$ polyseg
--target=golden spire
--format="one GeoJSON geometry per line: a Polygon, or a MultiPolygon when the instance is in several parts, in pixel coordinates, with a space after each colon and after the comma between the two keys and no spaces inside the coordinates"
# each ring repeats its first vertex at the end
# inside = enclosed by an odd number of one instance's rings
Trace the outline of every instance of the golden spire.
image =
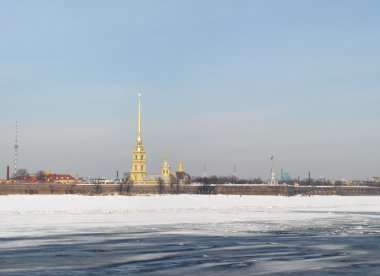
{"type": "Polygon", "coordinates": [[[137,93],[138,97],[138,133],[137,144],[133,153],[132,158],[132,167],[131,172],[130,179],[136,183],[145,183],[146,173],[146,153],[144,148],[142,144],[141,121],[141,98],[142,96],[140,92],[137,93]]]}
{"type": "Polygon", "coordinates": [[[141,133],[141,99],[142,95],[139,91],[138,93],[138,142],[140,143],[142,142],[141,133]]]}
{"type": "Polygon", "coordinates": [[[184,172],[184,166],[183,161],[180,161],[178,166],[178,170],[176,171],[180,172],[184,172]]]}

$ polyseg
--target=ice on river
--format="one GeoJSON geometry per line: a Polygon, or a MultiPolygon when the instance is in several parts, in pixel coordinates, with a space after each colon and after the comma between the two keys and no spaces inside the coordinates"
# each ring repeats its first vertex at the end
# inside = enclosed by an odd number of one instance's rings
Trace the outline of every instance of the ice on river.
{"type": "Polygon", "coordinates": [[[125,196],[35,195],[0,196],[0,275],[135,275],[280,275],[356,275],[360,273],[367,275],[378,275],[380,268],[380,197],[353,197],[323,196],[307,197],[199,195],[125,196]]]}

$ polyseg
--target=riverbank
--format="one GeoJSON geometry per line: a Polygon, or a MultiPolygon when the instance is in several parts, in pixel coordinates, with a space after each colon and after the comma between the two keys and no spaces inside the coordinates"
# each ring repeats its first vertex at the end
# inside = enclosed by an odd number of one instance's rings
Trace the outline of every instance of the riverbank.
{"type": "Polygon", "coordinates": [[[307,196],[316,195],[362,196],[380,195],[380,187],[356,186],[296,186],[280,185],[276,186],[261,184],[263,185],[237,185],[233,184],[227,185],[198,185],[194,184],[190,185],[160,185],[138,184],[129,185],[125,184],[107,184],[103,185],[97,184],[0,184],[0,195],[33,194],[50,195],[59,194],[104,195],[130,195],[155,194],[210,194],[233,195],[265,195],[288,196],[303,195],[307,196]]]}

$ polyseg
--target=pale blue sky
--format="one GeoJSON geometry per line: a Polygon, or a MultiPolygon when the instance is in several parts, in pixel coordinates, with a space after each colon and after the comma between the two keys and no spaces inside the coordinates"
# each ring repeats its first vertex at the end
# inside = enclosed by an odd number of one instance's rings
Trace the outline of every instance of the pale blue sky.
{"type": "Polygon", "coordinates": [[[173,168],[182,159],[191,175],[202,175],[203,164],[207,162],[209,174],[231,174],[235,163],[242,177],[268,177],[271,153],[276,156],[277,169],[283,168],[294,177],[305,177],[310,169],[313,176],[363,178],[379,175],[380,103],[380,1],[267,1],[16,1],[0,1],[0,76],[1,106],[0,169],[11,163],[15,120],[20,120],[20,167],[33,171],[44,169],[81,175],[112,177],[117,169],[127,172],[131,166],[131,155],[136,139],[136,90],[143,91],[143,137],[148,156],[148,173],[158,173],[163,155],[167,153],[173,168]]]}

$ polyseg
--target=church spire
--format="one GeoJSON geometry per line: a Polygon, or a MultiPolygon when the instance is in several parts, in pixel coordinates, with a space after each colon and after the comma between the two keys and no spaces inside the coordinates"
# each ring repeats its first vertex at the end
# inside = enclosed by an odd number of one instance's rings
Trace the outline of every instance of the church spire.
{"type": "Polygon", "coordinates": [[[183,161],[180,161],[178,167],[177,172],[184,172],[184,166],[183,161]]]}
{"type": "Polygon", "coordinates": [[[132,162],[132,166],[130,178],[133,182],[138,183],[144,183],[146,176],[146,153],[142,143],[141,124],[141,97],[142,97],[141,93],[138,93],[138,133],[137,144],[133,153],[132,162]]]}
{"type": "Polygon", "coordinates": [[[138,93],[138,143],[140,144],[142,143],[141,130],[141,99],[142,95],[139,91],[138,93]]]}
{"type": "Polygon", "coordinates": [[[170,177],[170,166],[168,162],[168,158],[166,154],[165,154],[164,158],[164,162],[162,163],[161,170],[161,177],[164,179],[169,179],[170,177]]]}

